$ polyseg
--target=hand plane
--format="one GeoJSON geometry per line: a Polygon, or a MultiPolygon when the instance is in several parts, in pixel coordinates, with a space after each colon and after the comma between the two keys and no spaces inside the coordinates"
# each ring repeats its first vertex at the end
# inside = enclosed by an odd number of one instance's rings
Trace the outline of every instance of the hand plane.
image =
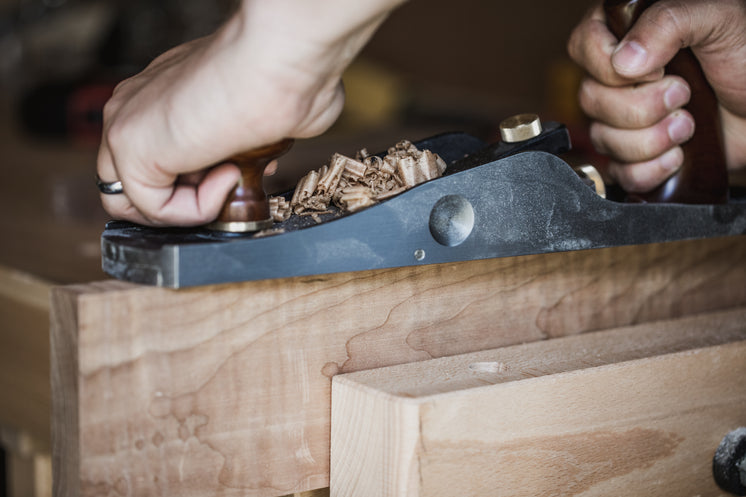
{"type": "Polygon", "coordinates": [[[536,136],[488,144],[465,133],[446,133],[414,143],[439,155],[448,165],[442,177],[427,182],[363,210],[350,214],[329,213],[317,220],[297,216],[275,224],[276,235],[262,236],[256,233],[234,234],[202,228],[151,228],[118,221],[108,223],[101,239],[103,270],[122,280],[174,288],[211,284],[462,261],[721,236],[746,234],[746,198],[733,191],[729,203],[693,205],[621,202],[619,197],[602,198],[560,156],[571,148],[568,131],[561,123],[545,123],[536,136]]]}

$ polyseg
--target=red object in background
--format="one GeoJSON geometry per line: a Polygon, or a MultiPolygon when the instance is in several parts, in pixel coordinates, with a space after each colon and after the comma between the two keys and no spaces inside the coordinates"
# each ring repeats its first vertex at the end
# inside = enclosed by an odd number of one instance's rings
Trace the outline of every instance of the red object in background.
{"type": "Polygon", "coordinates": [[[96,146],[100,141],[103,123],[103,107],[113,93],[115,83],[88,83],[75,88],[71,93],[67,102],[66,117],[67,132],[71,140],[78,144],[96,146]]]}

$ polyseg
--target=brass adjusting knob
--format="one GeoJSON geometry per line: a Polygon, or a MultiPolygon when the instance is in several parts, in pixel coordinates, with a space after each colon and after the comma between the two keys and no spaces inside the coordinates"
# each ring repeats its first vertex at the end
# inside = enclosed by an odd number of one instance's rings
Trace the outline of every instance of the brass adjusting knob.
{"type": "Polygon", "coordinates": [[[510,143],[521,142],[539,136],[542,131],[542,126],[539,117],[535,114],[518,114],[502,121],[499,126],[502,139],[505,142],[510,143]]]}

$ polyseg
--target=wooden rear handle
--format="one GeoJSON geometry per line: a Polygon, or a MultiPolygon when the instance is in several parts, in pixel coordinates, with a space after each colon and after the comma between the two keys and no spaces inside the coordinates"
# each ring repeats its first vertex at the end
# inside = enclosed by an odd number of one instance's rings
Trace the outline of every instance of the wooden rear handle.
{"type": "Polygon", "coordinates": [[[216,221],[207,226],[213,230],[237,233],[258,231],[272,226],[268,199],[264,191],[263,182],[264,170],[268,164],[288,151],[293,143],[293,139],[286,139],[264,147],[239,154],[225,161],[234,163],[241,169],[241,176],[239,182],[227,199],[216,221]]]}
{"type": "MultiPolygon", "coordinates": [[[[694,136],[682,146],[684,153],[684,163],[680,170],[655,190],[644,194],[630,194],[629,199],[633,201],[700,204],[726,203],[728,199],[728,176],[717,99],[692,51],[687,48],[679,52],[666,67],[666,73],[680,76],[687,81],[691,89],[691,98],[689,104],[684,107],[695,118],[696,128],[694,136]]],[[[608,27],[615,36],[621,40],[646,8],[657,0],[604,0],[604,7],[608,27]]]]}

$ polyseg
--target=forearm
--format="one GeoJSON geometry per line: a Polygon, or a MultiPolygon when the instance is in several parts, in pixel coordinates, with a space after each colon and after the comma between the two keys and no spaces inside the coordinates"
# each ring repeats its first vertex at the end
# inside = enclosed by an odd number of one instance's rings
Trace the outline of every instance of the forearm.
{"type": "Polygon", "coordinates": [[[249,30],[255,29],[261,31],[266,27],[290,37],[301,36],[321,44],[333,44],[356,33],[367,30],[374,24],[378,25],[396,8],[405,2],[405,0],[357,0],[353,3],[348,0],[243,0],[236,15],[241,18],[249,30]]]}
{"type": "MultiPolygon", "coordinates": [[[[362,0],[352,3],[348,0],[243,0],[234,20],[240,27],[240,42],[258,47],[261,53],[251,53],[255,60],[263,55],[276,57],[278,53],[286,59],[279,62],[295,67],[300,71],[312,74],[322,73],[340,75],[364,46],[388,15],[406,0],[362,0]],[[253,40],[262,40],[258,45],[253,40]]],[[[277,59],[269,62],[276,65],[277,59]]]]}

